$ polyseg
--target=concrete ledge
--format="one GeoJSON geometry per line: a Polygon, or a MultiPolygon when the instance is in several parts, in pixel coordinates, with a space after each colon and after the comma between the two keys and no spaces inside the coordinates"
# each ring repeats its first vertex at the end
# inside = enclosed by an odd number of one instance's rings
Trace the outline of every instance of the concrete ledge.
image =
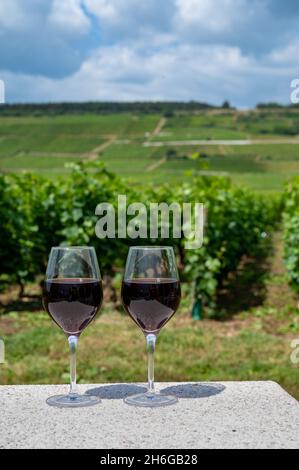
{"type": "Polygon", "coordinates": [[[89,408],[73,409],[59,409],[48,406],[45,401],[48,396],[68,392],[68,386],[35,385],[29,386],[0,386],[0,448],[128,448],[194,448],[299,448],[299,409],[298,402],[284,391],[279,385],[273,382],[230,382],[212,383],[184,383],[158,384],[157,388],[176,395],[180,398],[179,403],[173,406],[155,409],[134,408],[123,403],[122,397],[141,391],[143,386],[138,384],[88,385],[79,385],[80,391],[100,395],[103,403],[89,408]]]}

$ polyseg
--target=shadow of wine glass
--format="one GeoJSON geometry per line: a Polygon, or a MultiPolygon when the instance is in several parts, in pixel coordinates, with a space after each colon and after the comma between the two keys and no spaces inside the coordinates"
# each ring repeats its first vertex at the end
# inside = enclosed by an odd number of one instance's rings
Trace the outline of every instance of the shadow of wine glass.
{"type": "Polygon", "coordinates": [[[131,384],[113,384],[111,385],[107,385],[87,390],[85,394],[99,397],[103,399],[122,399],[140,393],[144,393],[148,390],[144,387],[131,384]]]}
{"type": "Polygon", "coordinates": [[[161,390],[161,394],[166,394],[173,395],[179,398],[202,398],[211,396],[216,395],[220,393],[225,389],[225,385],[214,383],[186,383],[188,384],[183,384],[171,386],[165,388],[161,390]]]}

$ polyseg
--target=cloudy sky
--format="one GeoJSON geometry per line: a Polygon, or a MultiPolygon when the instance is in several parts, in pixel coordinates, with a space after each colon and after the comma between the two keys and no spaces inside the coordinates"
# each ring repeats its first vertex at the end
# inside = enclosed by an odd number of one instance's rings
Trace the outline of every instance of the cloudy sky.
{"type": "Polygon", "coordinates": [[[261,101],[277,101],[289,103],[290,83],[294,78],[299,78],[299,0],[293,0],[0,0],[0,78],[6,83],[6,101],[11,102],[32,102],[106,100],[196,100],[218,104],[227,98],[234,105],[240,107],[250,107],[261,101]]]}

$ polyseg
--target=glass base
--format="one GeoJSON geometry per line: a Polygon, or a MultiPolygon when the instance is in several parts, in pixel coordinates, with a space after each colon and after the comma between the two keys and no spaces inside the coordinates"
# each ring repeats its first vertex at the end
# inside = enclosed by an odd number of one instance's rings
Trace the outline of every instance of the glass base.
{"type": "Polygon", "coordinates": [[[83,407],[92,406],[97,404],[101,402],[100,398],[95,396],[87,395],[59,395],[50,397],[46,401],[47,405],[63,408],[70,408],[83,407]]]}
{"type": "Polygon", "coordinates": [[[164,395],[157,393],[153,394],[147,392],[147,393],[130,396],[125,398],[124,402],[129,405],[143,407],[156,407],[167,406],[172,405],[178,402],[177,397],[164,395]]]}

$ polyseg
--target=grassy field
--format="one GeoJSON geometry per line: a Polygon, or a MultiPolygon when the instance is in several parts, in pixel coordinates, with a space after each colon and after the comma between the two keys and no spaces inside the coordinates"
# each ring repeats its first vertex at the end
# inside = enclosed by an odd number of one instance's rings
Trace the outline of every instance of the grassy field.
{"type": "Polygon", "coordinates": [[[65,163],[97,158],[105,162],[107,168],[138,183],[147,182],[181,181],[182,178],[192,178],[192,171],[210,172],[229,175],[236,184],[247,185],[258,191],[276,191],[282,189],[284,182],[299,172],[299,143],[298,112],[294,110],[264,111],[247,112],[227,111],[205,111],[195,114],[178,114],[166,118],[157,114],[70,115],[47,117],[0,117],[0,170],[17,172],[27,170],[36,172],[51,177],[59,177],[69,171],[64,168],[65,163]],[[187,144],[193,140],[241,140],[252,139],[260,142],[249,145],[221,145],[187,144]],[[195,153],[199,153],[202,157],[199,163],[190,158],[195,153]],[[181,141],[187,141],[185,146],[178,145],[181,141]],[[157,143],[162,146],[156,147],[147,146],[157,143]],[[175,155],[168,157],[171,150],[175,155]]]}
{"type": "Polygon", "coordinates": [[[192,139],[243,139],[258,137],[269,138],[288,135],[293,135],[299,131],[298,124],[298,115],[297,111],[287,111],[283,112],[271,111],[252,111],[247,113],[230,111],[229,112],[221,111],[223,112],[208,111],[199,115],[179,116],[175,116],[167,120],[161,136],[155,136],[153,140],[171,140],[175,139],[179,140],[192,139]]]}
{"type": "MultiPolygon", "coordinates": [[[[299,323],[296,299],[287,286],[285,273],[282,263],[282,245],[279,236],[275,243],[276,247],[275,254],[269,256],[269,272],[260,277],[259,292],[252,292],[247,286],[237,287],[234,302],[228,302],[227,316],[223,321],[209,320],[195,321],[191,319],[190,310],[191,298],[184,298],[179,311],[161,333],[158,340],[156,355],[156,381],[245,380],[276,380],[294,396],[299,398],[299,367],[290,363],[291,350],[290,342],[299,335],[299,323]]],[[[5,340],[7,363],[0,365],[0,384],[35,383],[68,383],[68,358],[67,343],[63,334],[42,311],[40,300],[26,299],[22,302],[15,300],[15,291],[1,295],[0,334],[5,340]]],[[[78,378],[81,383],[136,381],[144,382],[146,378],[146,358],[144,337],[133,322],[122,312],[105,303],[102,313],[87,329],[80,339],[78,361],[78,378]]]]}

